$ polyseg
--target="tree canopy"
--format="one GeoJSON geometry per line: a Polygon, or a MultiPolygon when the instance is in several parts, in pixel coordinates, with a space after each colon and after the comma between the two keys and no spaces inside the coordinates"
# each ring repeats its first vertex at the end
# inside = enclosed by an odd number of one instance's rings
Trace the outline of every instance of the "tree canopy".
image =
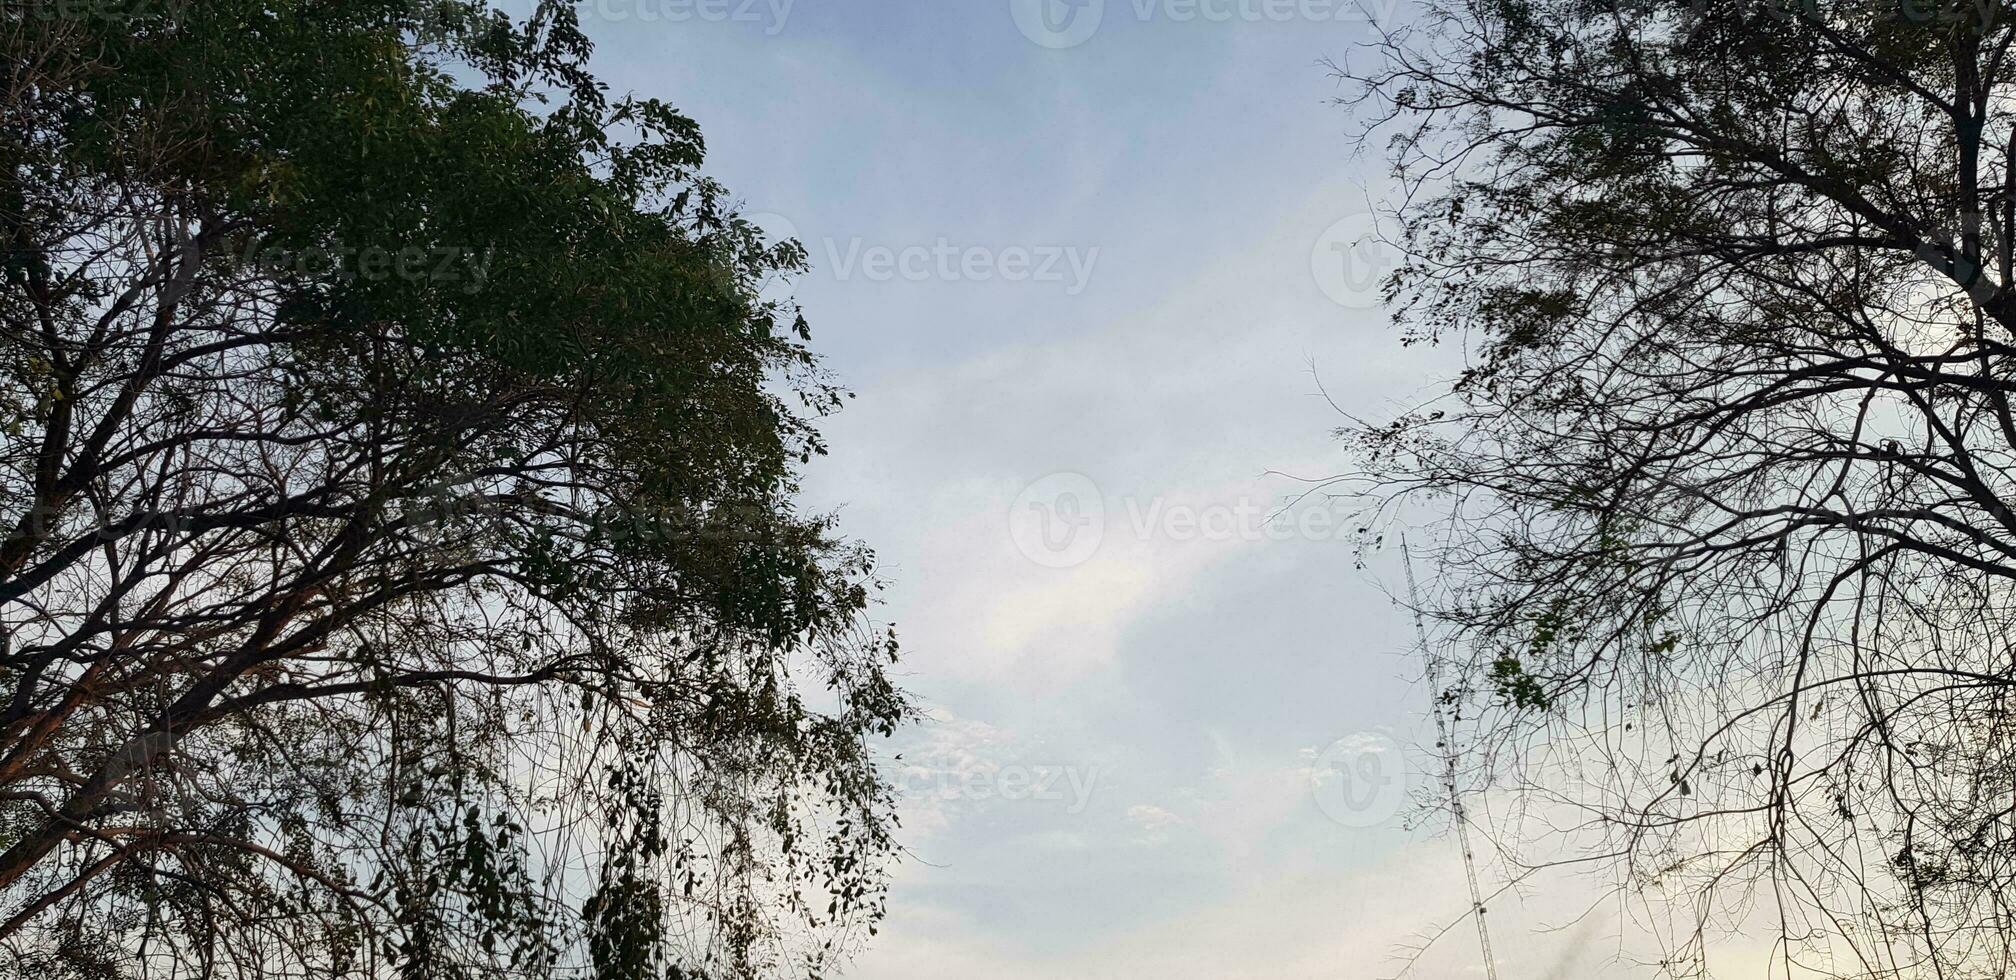
{"type": "Polygon", "coordinates": [[[2016,665],[2009,635],[2016,599],[2016,105],[2016,14],[2006,4],[1707,0],[1463,0],[1432,6],[1342,66],[1411,193],[1399,216],[1408,258],[1387,291],[1409,342],[1461,344],[1466,366],[1438,399],[1400,417],[1346,428],[1386,516],[1439,511],[1441,590],[1429,602],[1458,654],[1454,682],[1433,694],[1465,717],[1472,774],[1501,806],[1496,826],[1516,873],[1548,863],[1609,869],[1664,947],[1657,959],[1674,976],[1713,973],[1719,927],[1773,937],[1774,971],[1832,977],[2001,977],[2016,951],[2016,665]]]}
{"type": "Polygon", "coordinates": [[[794,504],[799,466],[823,450],[813,423],[843,398],[808,349],[804,318],[765,288],[803,268],[802,247],[765,241],[705,174],[697,124],[660,100],[613,96],[587,69],[590,46],[566,2],[513,21],[478,0],[209,0],[195,5],[49,2],[4,5],[0,94],[0,373],[0,953],[15,972],[51,976],[587,976],[621,978],[820,974],[880,919],[894,815],[868,745],[910,714],[888,675],[896,642],[866,618],[876,585],[869,553],[794,504]]]}

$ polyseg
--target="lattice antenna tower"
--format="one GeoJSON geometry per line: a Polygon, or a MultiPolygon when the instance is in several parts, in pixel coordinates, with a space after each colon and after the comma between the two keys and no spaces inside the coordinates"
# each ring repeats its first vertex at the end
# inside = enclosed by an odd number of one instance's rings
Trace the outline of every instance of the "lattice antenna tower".
{"type": "Polygon", "coordinates": [[[1486,980],[1498,979],[1467,816],[1458,777],[1459,753],[1452,724],[1445,711],[1445,697],[1441,685],[1443,658],[1430,646],[1409,547],[1403,535],[1401,543],[1410,607],[1419,646],[1426,665],[1426,675],[1432,694],[1432,712],[1436,727],[1443,782],[1455,824],[1454,829],[1460,846],[1486,980]]]}

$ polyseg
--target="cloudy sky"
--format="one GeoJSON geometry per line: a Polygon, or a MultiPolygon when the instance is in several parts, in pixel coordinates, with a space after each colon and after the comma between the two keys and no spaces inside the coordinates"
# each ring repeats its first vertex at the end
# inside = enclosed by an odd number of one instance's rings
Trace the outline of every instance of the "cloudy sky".
{"type": "MultiPolygon", "coordinates": [[[[1373,300],[1380,250],[1360,245],[1386,192],[1378,153],[1353,150],[1354,119],[1322,60],[1349,58],[1374,19],[1407,16],[1398,0],[1359,6],[1316,0],[586,0],[602,72],[615,86],[667,97],[699,119],[711,148],[711,167],[769,227],[804,241],[816,269],[795,287],[830,367],[860,397],[827,427],[833,454],[810,472],[809,497],[878,550],[891,586],[884,613],[906,640],[906,679],[931,716],[899,746],[911,856],[901,869],[889,923],[852,975],[874,978],[1171,977],[1386,977],[1400,972],[1404,951],[1465,912],[1459,854],[1450,839],[1407,826],[1406,790],[1433,786],[1412,746],[1428,743],[1405,621],[1384,591],[1401,581],[1389,558],[1355,568],[1345,507],[1295,495],[1347,464],[1329,433],[1342,411],[1377,416],[1426,396],[1452,353],[1402,350],[1373,300]]],[[[1493,905],[1501,962],[1516,976],[1629,977],[1606,906],[1579,920],[1589,888],[1544,880],[1493,905]]],[[[1481,976],[1474,934],[1461,926],[1428,950],[1419,977],[1481,976]]]]}

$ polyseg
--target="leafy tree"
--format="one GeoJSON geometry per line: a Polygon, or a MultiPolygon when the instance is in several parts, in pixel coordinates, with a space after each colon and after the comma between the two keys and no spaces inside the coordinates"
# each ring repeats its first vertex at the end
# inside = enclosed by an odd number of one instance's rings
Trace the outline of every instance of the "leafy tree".
{"type": "Polygon", "coordinates": [[[1390,422],[1348,428],[1388,519],[1430,503],[1442,513],[1444,589],[1431,601],[1463,668],[1440,696],[1476,724],[1472,773],[1525,806],[1496,825],[1518,868],[1592,861],[1643,900],[1673,975],[1708,974],[1719,926],[1765,933],[1786,976],[2005,977],[2016,950],[2016,654],[2016,409],[2016,16],[2006,4],[1709,0],[1456,0],[1384,34],[1371,59],[1345,66],[1412,195],[1400,216],[1408,261],[1387,284],[1407,341],[1462,343],[1467,365],[1441,398],[1390,422]],[[1521,811],[1572,829],[1526,849],[1521,811]]]}
{"type": "Polygon", "coordinates": [[[585,67],[591,49],[569,4],[548,2],[516,22],[474,0],[206,0],[202,4],[39,2],[0,7],[0,238],[0,373],[0,947],[13,972],[46,976],[718,977],[820,974],[879,920],[894,817],[868,748],[910,713],[888,676],[896,644],[864,619],[875,587],[869,555],[793,505],[798,467],[823,449],[811,424],[842,398],[817,367],[798,311],[763,294],[804,264],[801,246],[766,243],[701,172],[703,143],[694,122],[658,100],[611,96],[585,67]]]}

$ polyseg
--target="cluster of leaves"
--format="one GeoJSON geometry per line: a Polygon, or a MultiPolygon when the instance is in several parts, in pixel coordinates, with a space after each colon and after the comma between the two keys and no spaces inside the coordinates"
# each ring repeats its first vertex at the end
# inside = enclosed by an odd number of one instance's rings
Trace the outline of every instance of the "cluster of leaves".
{"type": "Polygon", "coordinates": [[[802,246],[765,241],[705,175],[698,126],[662,101],[611,95],[586,67],[590,46],[570,5],[553,1],[514,21],[477,0],[245,0],[113,6],[10,1],[0,8],[0,277],[0,680],[0,945],[16,970],[57,976],[204,975],[700,977],[822,973],[880,916],[895,817],[868,747],[911,713],[888,674],[897,644],[866,620],[876,586],[870,554],[794,506],[798,467],[823,450],[813,425],[845,397],[819,370],[801,314],[766,287],[803,269],[802,246]]]}

